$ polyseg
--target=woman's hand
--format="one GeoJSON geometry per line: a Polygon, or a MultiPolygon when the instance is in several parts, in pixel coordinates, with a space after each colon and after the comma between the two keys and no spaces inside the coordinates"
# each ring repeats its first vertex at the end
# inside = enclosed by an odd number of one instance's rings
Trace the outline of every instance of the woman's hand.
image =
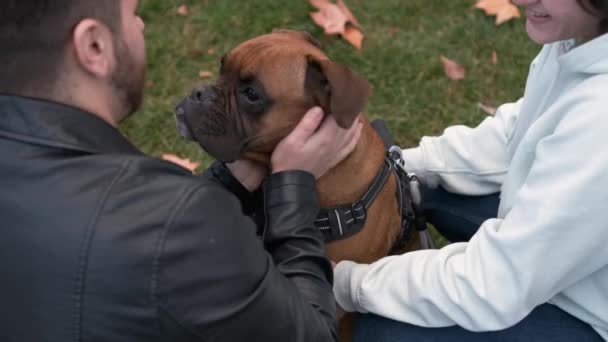
{"type": "Polygon", "coordinates": [[[272,155],[271,164],[273,173],[290,170],[301,170],[309,172],[318,179],[349,155],[355,148],[361,135],[362,123],[357,119],[350,129],[341,129],[333,117],[329,116],[323,121],[324,113],[320,108],[316,107],[307,112],[295,129],[277,145],[272,155]]]}

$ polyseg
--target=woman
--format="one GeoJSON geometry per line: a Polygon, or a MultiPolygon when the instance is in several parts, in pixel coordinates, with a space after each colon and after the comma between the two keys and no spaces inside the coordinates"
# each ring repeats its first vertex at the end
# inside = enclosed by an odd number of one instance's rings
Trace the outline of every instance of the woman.
{"type": "Polygon", "coordinates": [[[543,341],[608,341],[608,222],[605,213],[608,207],[608,37],[605,23],[608,16],[608,0],[512,0],[517,5],[526,7],[528,37],[545,46],[532,63],[523,98],[519,101],[501,106],[495,117],[488,118],[475,128],[460,126],[448,128],[441,137],[424,137],[417,148],[405,150],[406,168],[418,175],[428,188],[425,205],[431,222],[455,243],[438,250],[419,251],[385,258],[371,265],[342,262],[336,266],[334,292],[339,305],[347,311],[363,312],[356,324],[355,341],[493,341],[543,341]]]}

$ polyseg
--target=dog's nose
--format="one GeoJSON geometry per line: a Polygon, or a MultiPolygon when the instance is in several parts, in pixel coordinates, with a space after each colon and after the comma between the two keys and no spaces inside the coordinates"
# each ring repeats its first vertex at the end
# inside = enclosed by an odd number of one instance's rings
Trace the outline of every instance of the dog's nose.
{"type": "Polygon", "coordinates": [[[212,100],[214,99],[215,95],[214,91],[208,86],[202,86],[195,88],[190,96],[192,100],[202,102],[212,100]]]}

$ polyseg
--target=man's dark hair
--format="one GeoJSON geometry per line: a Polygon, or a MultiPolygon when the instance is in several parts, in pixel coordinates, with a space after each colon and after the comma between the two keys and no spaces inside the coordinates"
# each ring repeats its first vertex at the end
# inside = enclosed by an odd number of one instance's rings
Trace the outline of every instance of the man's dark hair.
{"type": "Polygon", "coordinates": [[[600,29],[602,34],[608,33],[608,0],[577,0],[580,6],[587,11],[602,18],[601,25],[600,29]]]}
{"type": "Polygon", "coordinates": [[[0,0],[0,93],[20,93],[31,90],[42,91],[53,84],[62,70],[65,47],[68,42],[74,28],[82,19],[89,18],[97,19],[106,25],[115,33],[120,33],[120,22],[121,18],[120,5],[121,0],[0,0]]]}

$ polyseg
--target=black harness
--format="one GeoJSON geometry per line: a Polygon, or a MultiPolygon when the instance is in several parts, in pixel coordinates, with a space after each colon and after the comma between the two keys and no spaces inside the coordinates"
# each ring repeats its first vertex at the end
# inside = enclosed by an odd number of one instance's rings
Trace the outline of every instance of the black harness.
{"type": "Polygon", "coordinates": [[[322,233],[326,243],[345,239],[354,235],[362,230],[366,222],[368,209],[374,201],[392,174],[395,178],[398,184],[396,193],[401,219],[400,233],[392,248],[391,253],[399,251],[412,237],[414,231],[419,231],[421,235],[423,248],[434,248],[432,241],[428,236],[425,216],[420,208],[421,198],[418,178],[404,169],[400,148],[388,143],[391,139],[387,129],[383,122],[375,121],[373,125],[379,133],[388,149],[383,166],[372,182],[369,188],[357,202],[332,208],[322,208],[314,223],[322,233]]]}

